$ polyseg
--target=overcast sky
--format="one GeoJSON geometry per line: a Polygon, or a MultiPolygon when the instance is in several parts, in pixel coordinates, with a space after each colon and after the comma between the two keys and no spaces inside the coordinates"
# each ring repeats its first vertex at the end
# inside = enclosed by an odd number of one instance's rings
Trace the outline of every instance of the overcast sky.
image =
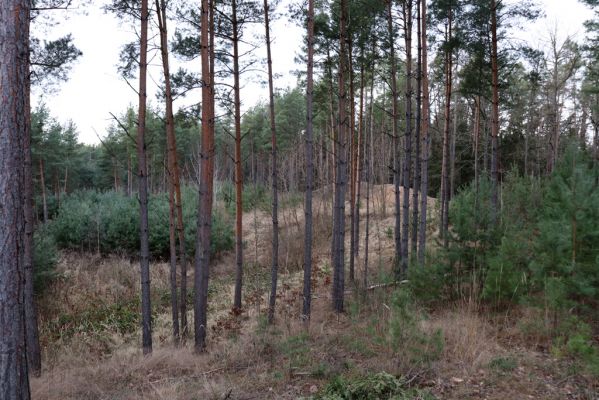
{"type": "MultiPolygon", "coordinates": [[[[84,12],[71,12],[67,20],[41,33],[43,38],[55,38],[70,32],[83,55],[73,67],[69,80],[50,93],[34,90],[32,102],[34,107],[42,101],[49,107],[52,115],[62,122],[72,119],[78,128],[80,141],[87,143],[99,143],[97,136],[103,137],[111,121],[110,113],[120,114],[131,104],[137,104],[136,93],[117,75],[116,66],[121,46],[132,38],[132,29],[100,9],[105,0],[95,0],[84,12]]],[[[557,29],[559,36],[573,35],[582,40],[584,33],[583,22],[592,17],[592,12],[576,0],[537,0],[545,10],[546,17],[514,34],[534,47],[543,47],[548,37],[548,32],[557,29]]],[[[301,48],[302,30],[297,26],[281,19],[271,26],[273,39],[273,71],[282,76],[275,81],[276,88],[281,89],[294,86],[296,79],[291,71],[301,68],[293,63],[301,48]]],[[[256,83],[246,81],[242,86],[242,99],[246,108],[267,97],[267,89],[256,83]]],[[[149,102],[156,104],[155,90],[156,86],[153,82],[160,82],[159,57],[152,61],[157,67],[151,70],[149,102]]],[[[199,99],[199,93],[185,101],[190,102],[199,99]]],[[[64,12],[58,12],[55,16],[59,19],[64,18],[64,12]]],[[[258,56],[265,57],[265,50],[259,49],[258,56]]],[[[263,27],[257,27],[259,33],[263,33],[263,27]]],[[[196,66],[199,72],[199,59],[196,66]]]]}

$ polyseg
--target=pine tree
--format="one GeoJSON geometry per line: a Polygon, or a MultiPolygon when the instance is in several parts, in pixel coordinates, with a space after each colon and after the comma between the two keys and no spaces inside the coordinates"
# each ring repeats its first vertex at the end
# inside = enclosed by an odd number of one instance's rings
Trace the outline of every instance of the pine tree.
{"type": "Polygon", "coordinates": [[[305,144],[306,160],[306,183],[305,206],[304,259],[303,298],[302,318],[308,323],[311,313],[311,283],[312,261],[312,211],[313,167],[313,81],[314,55],[314,0],[308,0],[307,31],[307,51],[308,55],[307,60],[306,111],[306,140],[305,144]]]}
{"type": "Polygon", "coordinates": [[[22,278],[25,265],[24,261],[23,246],[26,224],[23,207],[25,197],[23,143],[29,135],[29,67],[27,57],[22,56],[28,52],[30,5],[29,1],[1,2],[0,5],[0,73],[0,205],[0,241],[2,248],[0,255],[0,341],[0,398],[29,400],[30,396],[25,335],[25,327],[24,286],[22,278]]]}
{"type": "Polygon", "coordinates": [[[276,295],[277,289],[279,245],[278,234],[278,195],[277,136],[275,116],[275,104],[272,65],[269,18],[269,7],[268,0],[264,0],[265,40],[266,38],[268,74],[269,94],[270,128],[271,128],[272,162],[272,236],[272,257],[271,280],[271,289],[268,319],[269,323],[273,323],[274,319],[276,295]]]}
{"type": "Polygon", "coordinates": [[[146,154],[146,112],[147,90],[147,66],[148,28],[149,12],[147,0],[142,0],[140,17],[141,25],[139,71],[139,97],[137,143],[139,190],[140,212],[140,249],[142,316],[142,338],[143,353],[148,354],[152,352],[152,320],[151,311],[149,257],[148,194],[148,176],[146,154]]]}
{"type": "Polygon", "coordinates": [[[429,132],[429,124],[430,120],[429,113],[428,61],[427,52],[428,48],[427,41],[427,15],[426,11],[427,7],[426,1],[421,1],[421,22],[422,26],[421,31],[422,57],[422,118],[420,135],[422,156],[421,157],[422,166],[421,173],[421,189],[420,194],[421,198],[420,213],[418,247],[418,264],[424,267],[425,257],[427,212],[428,190],[429,145],[430,141],[429,132]]]}
{"type": "Polygon", "coordinates": [[[214,139],[214,89],[213,82],[214,74],[213,9],[214,3],[208,0],[202,0],[201,11],[201,58],[203,87],[202,88],[202,126],[200,156],[201,170],[199,186],[198,218],[196,240],[194,287],[195,291],[194,302],[194,344],[196,352],[203,352],[206,346],[209,272],[210,260],[210,239],[212,219],[212,212],[215,144],[214,139]]]}

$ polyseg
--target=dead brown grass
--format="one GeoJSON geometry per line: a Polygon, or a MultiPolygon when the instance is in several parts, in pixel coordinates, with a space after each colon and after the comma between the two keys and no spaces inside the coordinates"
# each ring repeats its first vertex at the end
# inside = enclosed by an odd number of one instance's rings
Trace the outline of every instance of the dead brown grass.
{"type": "Polygon", "coordinates": [[[443,361],[459,365],[471,372],[488,364],[491,359],[501,353],[501,347],[497,341],[494,332],[494,328],[482,317],[467,306],[463,306],[452,310],[443,311],[430,319],[422,322],[424,329],[429,332],[439,330],[443,333],[444,340],[443,361]]]}
{"type": "MultiPolygon", "coordinates": [[[[394,287],[383,287],[364,294],[349,282],[345,315],[336,315],[330,309],[331,297],[329,255],[331,218],[328,192],[322,191],[316,195],[314,211],[315,233],[312,316],[308,331],[300,320],[303,246],[303,206],[283,209],[280,217],[281,265],[275,327],[266,327],[264,317],[268,297],[270,266],[270,215],[260,210],[244,214],[246,256],[244,312],[238,316],[231,314],[234,260],[229,253],[217,260],[212,270],[209,323],[209,353],[194,354],[190,343],[178,348],[171,346],[169,308],[159,309],[154,322],[154,354],[145,358],[139,349],[139,332],[121,335],[108,328],[67,338],[49,331],[52,321],[65,315],[76,315],[98,305],[137,299],[139,283],[139,266],[114,256],[106,259],[72,254],[63,255],[59,269],[64,278],[57,282],[42,301],[42,335],[52,334],[44,349],[44,376],[31,380],[33,398],[44,400],[165,399],[296,399],[309,394],[339,374],[353,376],[382,371],[405,376],[415,385],[426,386],[442,399],[512,398],[511,380],[516,379],[515,387],[528,398],[557,399],[566,392],[553,389],[562,378],[553,379],[550,389],[544,386],[551,371],[543,370],[532,378],[517,369],[502,375],[489,370],[490,363],[499,357],[512,357],[531,370],[547,360],[529,352],[520,357],[504,340],[505,332],[498,332],[497,326],[473,306],[462,304],[430,313],[414,308],[410,313],[416,323],[409,332],[393,332],[393,319],[399,316],[393,305],[394,287]],[[442,340],[440,353],[432,337],[440,331],[442,340]]],[[[381,272],[389,272],[393,250],[392,238],[385,231],[393,225],[393,185],[381,185],[373,189],[370,241],[370,279],[373,284],[381,272]]],[[[153,291],[158,297],[168,291],[168,264],[152,264],[153,291]]],[[[365,206],[361,206],[361,236],[365,231],[365,206]]]]}

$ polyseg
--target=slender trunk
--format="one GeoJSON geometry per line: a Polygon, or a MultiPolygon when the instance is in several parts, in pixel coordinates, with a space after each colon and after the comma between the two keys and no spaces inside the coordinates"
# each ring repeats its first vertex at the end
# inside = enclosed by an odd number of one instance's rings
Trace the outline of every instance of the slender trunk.
{"type": "Polygon", "coordinates": [[[176,346],[180,341],[179,318],[179,307],[177,295],[177,262],[176,239],[176,224],[175,207],[174,180],[171,173],[168,180],[169,202],[169,243],[170,265],[170,279],[171,301],[172,326],[173,330],[173,340],[176,346]]]}
{"type": "MultiPolygon", "coordinates": [[[[369,138],[366,140],[364,145],[365,149],[364,153],[365,157],[366,177],[367,184],[366,193],[366,215],[365,238],[364,262],[363,281],[364,290],[368,287],[369,238],[370,229],[370,200],[371,186],[374,175],[373,173],[374,165],[374,115],[373,111],[374,107],[374,98],[373,94],[374,88],[374,77],[373,75],[370,90],[370,109],[369,113],[370,117],[369,131],[369,138]],[[366,148],[366,144],[369,144],[367,152],[366,148]]],[[[376,51],[373,45],[373,53],[376,51]]]]}
{"type": "MultiPolygon", "coordinates": [[[[454,195],[455,185],[455,161],[456,151],[457,129],[457,123],[459,116],[460,106],[461,104],[458,98],[455,102],[454,117],[452,123],[452,132],[450,141],[449,164],[449,188],[447,202],[447,206],[446,210],[449,211],[449,204],[454,195]]],[[[446,223],[446,232],[448,229],[448,223],[446,223]]],[[[449,214],[447,211],[447,218],[449,214]]]]}
{"type": "Polygon", "coordinates": [[[302,314],[304,321],[309,322],[311,311],[311,281],[312,259],[312,201],[313,179],[313,69],[314,65],[313,61],[314,51],[314,0],[308,0],[307,43],[308,50],[307,69],[307,81],[306,100],[307,104],[306,136],[305,148],[306,154],[306,182],[305,205],[305,226],[304,249],[303,307],[302,314]]]}
{"type": "Polygon", "coordinates": [[[474,169],[475,183],[476,193],[478,197],[479,177],[479,142],[480,134],[481,100],[481,96],[479,95],[475,97],[475,112],[473,137],[474,159],[474,169]]]}
{"type": "Polygon", "coordinates": [[[338,86],[339,94],[338,133],[337,144],[338,148],[336,164],[335,197],[334,207],[333,240],[333,255],[332,253],[334,274],[333,279],[333,308],[338,314],[344,311],[344,277],[345,273],[344,269],[345,223],[345,193],[347,184],[346,179],[347,171],[346,134],[349,127],[346,106],[347,108],[347,91],[346,87],[347,61],[346,47],[347,33],[346,29],[347,17],[347,5],[346,0],[341,0],[339,44],[339,69],[338,74],[339,82],[338,86]]]}
{"type": "Polygon", "coordinates": [[[555,59],[553,65],[552,79],[551,96],[551,109],[550,113],[551,119],[551,131],[549,137],[549,145],[547,161],[547,175],[551,174],[554,170],[557,159],[559,144],[559,123],[560,119],[559,112],[559,103],[558,99],[559,93],[559,85],[558,81],[559,77],[558,65],[559,61],[558,62],[559,57],[557,53],[556,44],[554,40],[552,40],[553,52],[555,59]]]}
{"type": "MultiPolygon", "coordinates": [[[[594,134],[593,137],[593,169],[597,169],[599,162],[599,125],[595,122],[593,121],[594,134]]],[[[599,177],[596,179],[598,179],[597,183],[599,183],[599,177]]]]}
{"type": "Polygon", "coordinates": [[[395,226],[394,237],[394,269],[397,280],[401,273],[401,220],[400,197],[400,171],[401,167],[400,150],[400,141],[397,123],[398,109],[398,103],[397,80],[395,50],[392,15],[392,2],[389,0],[387,1],[388,9],[388,13],[387,17],[390,54],[391,76],[392,106],[392,136],[394,144],[394,163],[393,167],[394,185],[395,226]]]}
{"type": "Polygon", "coordinates": [[[209,275],[210,249],[210,242],[212,211],[214,164],[214,95],[212,82],[213,74],[213,48],[212,33],[214,28],[212,15],[213,11],[213,1],[202,0],[201,11],[201,52],[202,80],[204,84],[202,88],[202,130],[200,157],[200,168],[198,214],[198,224],[197,228],[194,284],[195,288],[194,305],[194,346],[196,352],[203,352],[206,347],[207,321],[207,306],[209,275]],[[210,28],[210,47],[209,44],[209,24],[210,28]]]}
{"type": "Polygon", "coordinates": [[[534,134],[538,128],[539,123],[536,117],[536,102],[538,88],[535,84],[531,90],[531,94],[529,100],[528,120],[526,128],[525,137],[524,162],[524,177],[529,175],[534,176],[534,168],[529,167],[530,161],[530,146],[531,136],[532,134],[534,139],[534,134]]]}
{"type": "Polygon", "coordinates": [[[483,142],[482,145],[482,169],[485,174],[488,174],[489,170],[489,121],[487,117],[490,113],[489,112],[487,103],[481,103],[484,104],[485,116],[482,127],[482,136],[481,138],[483,142]]]}
{"type": "Polygon", "coordinates": [[[583,111],[580,120],[580,124],[578,130],[577,138],[581,144],[584,150],[585,148],[586,151],[587,145],[587,139],[586,135],[588,124],[588,112],[586,107],[583,107],[583,111]]]}
{"type": "Polygon", "coordinates": [[[496,222],[498,211],[498,186],[499,182],[498,161],[498,146],[499,124],[499,115],[498,70],[498,50],[496,6],[496,0],[491,0],[491,20],[492,50],[491,60],[492,68],[492,109],[491,142],[491,170],[492,192],[491,194],[492,220],[496,222]]]}
{"type": "Polygon", "coordinates": [[[48,223],[48,211],[47,204],[46,191],[45,182],[44,165],[43,160],[41,157],[39,161],[40,177],[40,183],[42,195],[43,213],[44,223],[48,223]]]}
{"type": "Polygon", "coordinates": [[[232,0],[233,54],[234,99],[235,141],[235,171],[236,205],[236,271],[234,301],[234,308],[240,310],[242,306],[243,257],[242,217],[243,211],[243,199],[242,201],[243,184],[241,150],[241,126],[240,81],[239,56],[238,43],[239,45],[239,36],[237,14],[237,0],[232,0]]]}
{"type": "Polygon", "coordinates": [[[350,282],[354,283],[354,278],[356,238],[355,234],[356,218],[355,211],[356,197],[357,157],[358,151],[355,130],[355,109],[354,86],[353,57],[353,45],[351,35],[348,35],[348,48],[349,52],[348,56],[349,92],[349,106],[350,114],[349,129],[350,161],[350,173],[349,177],[350,181],[350,241],[349,264],[349,278],[350,282]]]}
{"type": "Polygon", "coordinates": [[[145,128],[146,122],[147,80],[147,57],[148,35],[148,21],[149,17],[148,4],[148,0],[142,0],[141,7],[140,67],[138,124],[137,139],[139,190],[140,214],[140,261],[141,273],[142,327],[142,339],[143,353],[148,354],[152,352],[152,328],[150,294],[149,248],[148,223],[148,177],[146,155],[145,128]]]}
{"type": "Polygon", "coordinates": [[[332,148],[331,151],[330,164],[330,168],[332,172],[332,178],[331,182],[335,182],[337,178],[335,165],[337,154],[337,133],[335,127],[335,117],[333,94],[333,84],[332,59],[330,55],[330,50],[327,46],[327,58],[328,86],[329,103],[330,123],[330,136],[332,148]]]}
{"type": "Polygon", "coordinates": [[[410,192],[410,188],[412,128],[412,98],[413,94],[412,83],[412,0],[408,0],[403,6],[405,44],[406,48],[406,128],[405,137],[405,157],[403,165],[403,186],[402,247],[402,260],[401,264],[402,274],[405,275],[408,267],[408,255],[409,249],[408,245],[409,231],[409,223],[410,217],[409,212],[410,192]]]}
{"type": "Polygon", "coordinates": [[[68,166],[66,166],[65,169],[64,183],[63,187],[63,191],[65,194],[66,196],[67,191],[68,173],[68,166]]]}
{"type": "Polygon", "coordinates": [[[412,257],[416,257],[418,245],[418,224],[419,202],[421,162],[420,147],[420,140],[419,136],[421,128],[421,112],[422,100],[421,96],[422,74],[422,51],[420,5],[421,0],[416,0],[417,16],[417,70],[416,113],[415,145],[414,164],[414,173],[412,197],[412,234],[411,238],[412,252],[412,257]]]}
{"type": "Polygon", "coordinates": [[[443,139],[443,144],[441,186],[440,200],[441,204],[440,235],[443,241],[445,248],[448,244],[447,232],[448,226],[449,172],[450,131],[451,117],[451,108],[453,59],[452,50],[450,49],[452,37],[452,13],[449,9],[445,31],[445,105],[443,139]]]}
{"type": "Polygon", "coordinates": [[[133,172],[131,169],[131,153],[129,153],[129,149],[127,149],[127,197],[131,197],[131,195],[133,192],[133,172]]]}
{"type": "Polygon", "coordinates": [[[165,82],[167,148],[170,181],[169,193],[173,195],[169,197],[172,215],[171,240],[171,301],[173,309],[173,324],[174,340],[178,342],[180,333],[185,337],[187,331],[186,304],[187,294],[186,286],[187,264],[185,236],[184,231],[180,180],[173,110],[173,101],[171,85],[168,49],[168,35],[166,9],[166,0],[156,0],[156,8],[158,16],[163,70],[165,82]],[[180,305],[177,300],[176,250],[175,242],[177,237],[179,241],[179,253],[181,268],[181,290],[180,305]],[[181,318],[181,330],[178,323],[179,317],[179,306],[181,318]]]}
{"type": "Polygon", "coordinates": [[[277,290],[278,268],[279,245],[278,236],[278,194],[277,185],[278,181],[277,174],[277,147],[276,136],[275,113],[274,91],[270,39],[269,14],[269,7],[268,0],[264,0],[265,33],[266,35],[267,61],[269,86],[269,103],[272,155],[272,227],[272,253],[271,276],[271,292],[269,302],[269,308],[268,319],[269,323],[273,323],[274,319],[276,296],[277,290]]]}
{"type": "MultiPolygon", "coordinates": [[[[57,204],[57,208],[60,209],[60,197],[61,199],[60,193],[60,189],[59,178],[56,172],[55,172],[54,178],[55,176],[55,195],[57,204]]],[[[115,166],[115,181],[116,183],[117,170],[116,163],[115,166]]]]}
{"type": "Polygon", "coordinates": [[[420,136],[421,142],[422,159],[421,197],[419,229],[418,248],[418,262],[420,266],[424,266],[425,259],[426,241],[427,200],[428,196],[428,172],[429,150],[429,92],[428,83],[427,38],[426,20],[427,16],[426,11],[426,1],[421,1],[421,21],[422,27],[421,31],[422,53],[422,119],[420,136]]]}
{"type": "Polygon", "coordinates": [[[359,104],[358,127],[358,140],[356,160],[357,165],[356,178],[356,200],[352,207],[354,207],[355,224],[354,225],[354,236],[356,244],[354,247],[354,251],[355,257],[359,257],[360,219],[361,182],[361,180],[363,169],[363,163],[360,161],[364,156],[363,138],[364,134],[364,93],[365,89],[364,56],[364,47],[361,48],[361,57],[362,59],[360,69],[360,97],[359,104]]]}

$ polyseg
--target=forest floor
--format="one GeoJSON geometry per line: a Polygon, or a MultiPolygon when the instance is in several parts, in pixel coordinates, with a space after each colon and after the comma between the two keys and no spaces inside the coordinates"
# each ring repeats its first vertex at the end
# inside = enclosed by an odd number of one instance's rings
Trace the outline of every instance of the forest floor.
{"type": "MultiPolygon", "coordinates": [[[[196,356],[192,350],[192,337],[181,347],[173,347],[170,323],[169,272],[167,263],[152,263],[152,296],[154,315],[154,352],[149,358],[141,355],[139,326],[139,265],[125,258],[62,253],[58,269],[60,276],[40,301],[40,325],[44,359],[43,376],[32,380],[32,397],[39,400],[92,399],[122,400],[137,399],[297,399],[315,394],[337,376],[356,377],[383,371],[403,377],[405,385],[420,389],[421,398],[458,399],[599,399],[599,384],[576,368],[572,361],[551,353],[546,339],[536,334],[535,325],[543,316],[531,309],[515,307],[499,315],[479,307],[475,301],[467,299],[435,309],[421,309],[401,295],[402,288],[390,284],[394,218],[392,186],[375,186],[371,200],[370,243],[368,275],[369,285],[388,284],[364,291],[359,284],[346,283],[346,312],[338,316],[331,309],[331,291],[329,255],[331,235],[330,194],[325,188],[316,193],[314,222],[315,234],[312,316],[308,330],[300,321],[302,294],[303,208],[290,202],[280,214],[280,275],[275,326],[267,326],[265,319],[270,280],[270,216],[266,210],[254,210],[244,214],[245,269],[244,274],[244,310],[239,316],[231,311],[234,275],[234,254],[228,253],[220,256],[211,270],[208,351],[196,356]]],[[[356,264],[356,279],[361,282],[364,272],[364,242],[366,205],[361,206],[360,251],[356,264]]],[[[193,327],[190,301],[188,320],[193,327]]],[[[429,200],[429,209],[434,209],[434,200],[429,200]]]]}

